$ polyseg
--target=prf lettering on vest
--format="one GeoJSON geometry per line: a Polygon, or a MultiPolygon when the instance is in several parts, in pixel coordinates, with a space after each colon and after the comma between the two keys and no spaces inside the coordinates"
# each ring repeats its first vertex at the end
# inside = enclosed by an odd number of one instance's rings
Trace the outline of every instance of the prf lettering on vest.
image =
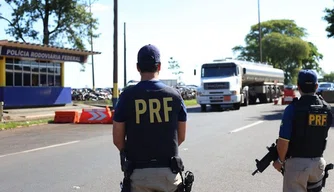
{"type": "Polygon", "coordinates": [[[308,121],[309,126],[327,126],[327,114],[309,114],[309,123],[308,121]]]}
{"type": "Polygon", "coordinates": [[[173,98],[171,97],[167,97],[163,98],[163,106],[161,109],[161,102],[157,99],[149,99],[147,104],[146,100],[140,99],[135,100],[135,106],[136,120],[136,124],[140,124],[140,116],[146,113],[148,108],[150,123],[156,123],[156,122],[160,123],[164,121],[165,122],[169,122],[169,112],[172,111],[172,107],[169,106],[168,103],[169,102],[173,100],[173,98]],[[161,111],[162,109],[164,113],[164,119],[162,119],[159,112],[161,111]]]}

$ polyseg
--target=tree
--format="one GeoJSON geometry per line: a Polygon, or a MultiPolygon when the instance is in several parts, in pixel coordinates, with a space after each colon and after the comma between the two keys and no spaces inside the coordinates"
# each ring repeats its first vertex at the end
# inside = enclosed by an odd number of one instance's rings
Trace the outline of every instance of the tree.
{"type": "MultiPolygon", "coordinates": [[[[323,56],[318,52],[317,48],[313,43],[302,40],[307,34],[305,29],[296,25],[293,20],[271,20],[261,23],[261,28],[263,57],[263,61],[269,64],[273,65],[273,67],[282,69],[285,73],[285,83],[291,83],[295,84],[298,71],[302,68],[313,69],[320,71],[321,69],[318,62],[323,56]]],[[[258,24],[251,26],[251,31],[246,36],[245,40],[246,46],[237,46],[232,49],[235,53],[239,51],[238,59],[256,62],[260,62],[259,45],[259,41],[258,24]]]]}
{"type": "Polygon", "coordinates": [[[172,58],[171,56],[170,59],[168,62],[169,66],[168,65],[168,69],[172,71],[172,75],[173,74],[177,76],[179,81],[181,81],[181,75],[184,73],[181,69],[180,71],[180,66],[178,62],[179,61],[174,60],[173,56],[172,58]]]}
{"type": "Polygon", "coordinates": [[[327,74],[323,75],[323,82],[333,82],[334,84],[334,72],[329,73],[331,74],[327,74]]]}
{"type": "Polygon", "coordinates": [[[330,9],[326,8],[325,11],[326,14],[323,19],[328,22],[329,26],[327,26],[326,31],[328,32],[327,37],[332,38],[330,37],[334,37],[334,8],[332,9],[330,9]]]}
{"type": "Polygon", "coordinates": [[[79,0],[6,0],[4,1],[12,7],[12,19],[1,17],[0,18],[8,22],[8,28],[4,31],[18,40],[40,43],[44,45],[59,46],[64,46],[66,43],[70,48],[85,49],[85,43],[91,43],[89,37],[92,35],[96,39],[99,35],[92,32],[97,29],[98,23],[97,19],[93,18],[93,15],[86,10],[89,5],[84,2],[80,2],[79,0]],[[42,26],[42,30],[37,29],[40,23],[42,26]]]}

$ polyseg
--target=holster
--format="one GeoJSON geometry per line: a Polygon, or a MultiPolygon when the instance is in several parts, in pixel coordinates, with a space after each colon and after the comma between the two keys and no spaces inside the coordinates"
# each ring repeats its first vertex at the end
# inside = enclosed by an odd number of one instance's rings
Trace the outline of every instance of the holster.
{"type": "Polygon", "coordinates": [[[123,183],[122,181],[121,184],[121,192],[131,192],[131,180],[130,178],[133,172],[134,168],[133,169],[133,164],[132,162],[127,160],[126,157],[125,152],[123,151],[120,152],[121,164],[121,169],[124,173],[123,183]]]}
{"type": "Polygon", "coordinates": [[[179,173],[182,179],[182,181],[178,186],[178,188],[176,192],[191,192],[192,186],[194,180],[194,176],[192,172],[188,171],[185,173],[185,177],[183,180],[183,176],[182,173],[184,170],[184,166],[181,158],[176,156],[175,156],[171,158],[171,168],[170,166],[171,171],[175,174],[179,173]]]}
{"type": "Polygon", "coordinates": [[[170,168],[171,170],[174,174],[181,173],[184,171],[184,166],[181,158],[177,156],[175,156],[171,158],[171,163],[170,168]]]}

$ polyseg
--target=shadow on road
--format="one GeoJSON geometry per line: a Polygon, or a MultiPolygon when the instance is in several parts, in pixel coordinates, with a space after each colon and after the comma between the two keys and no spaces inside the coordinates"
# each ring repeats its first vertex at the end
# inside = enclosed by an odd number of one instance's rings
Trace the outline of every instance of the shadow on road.
{"type": "MultiPolygon", "coordinates": [[[[276,110],[269,113],[265,113],[263,114],[259,117],[253,117],[255,120],[255,118],[261,120],[265,120],[269,121],[276,120],[281,120],[283,116],[284,109],[280,109],[282,110],[276,110]]],[[[333,122],[331,128],[334,128],[334,107],[332,107],[333,117],[333,122]]]]}
{"type": "Polygon", "coordinates": [[[228,109],[220,108],[222,109],[217,108],[216,110],[216,108],[212,108],[208,106],[207,109],[207,111],[205,112],[201,112],[201,108],[199,107],[188,108],[187,111],[187,113],[203,113],[218,112],[222,112],[231,110],[232,109],[228,109]]]}
{"type": "Polygon", "coordinates": [[[334,108],[333,104],[331,108],[332,110],[333,116],[332,120],[333,118],[333,122],[331,128],[334,128],[334,108]]]}
{"type": "Polygon", "coordinates": [[[283,115],[284,109],[280,109],[282,110],[276,110],[268,112],[263,112],[263,113],[256,117],[252,117],[252,119],[264,120],[269,121],[277,120],[281,120],[283,115]]]}

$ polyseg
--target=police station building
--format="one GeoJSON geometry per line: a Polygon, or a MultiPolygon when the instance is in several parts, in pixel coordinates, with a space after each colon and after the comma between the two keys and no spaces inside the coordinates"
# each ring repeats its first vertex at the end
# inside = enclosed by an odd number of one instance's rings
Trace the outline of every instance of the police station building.
{"type": "Polygon", "coordinates": [[[87,59],[88,55],[96,54],[100,54],[100,52],[94,52],[71,49],[33,44],[4,40],[0,40],[0,101],[4,101],[4,108],[36,107],[41,106],[59,106],[71,103],[71,87],[64,87],[64,77],[65,71],[64,66],[64,62],[72,62],[85,63],[87,59]]]}

